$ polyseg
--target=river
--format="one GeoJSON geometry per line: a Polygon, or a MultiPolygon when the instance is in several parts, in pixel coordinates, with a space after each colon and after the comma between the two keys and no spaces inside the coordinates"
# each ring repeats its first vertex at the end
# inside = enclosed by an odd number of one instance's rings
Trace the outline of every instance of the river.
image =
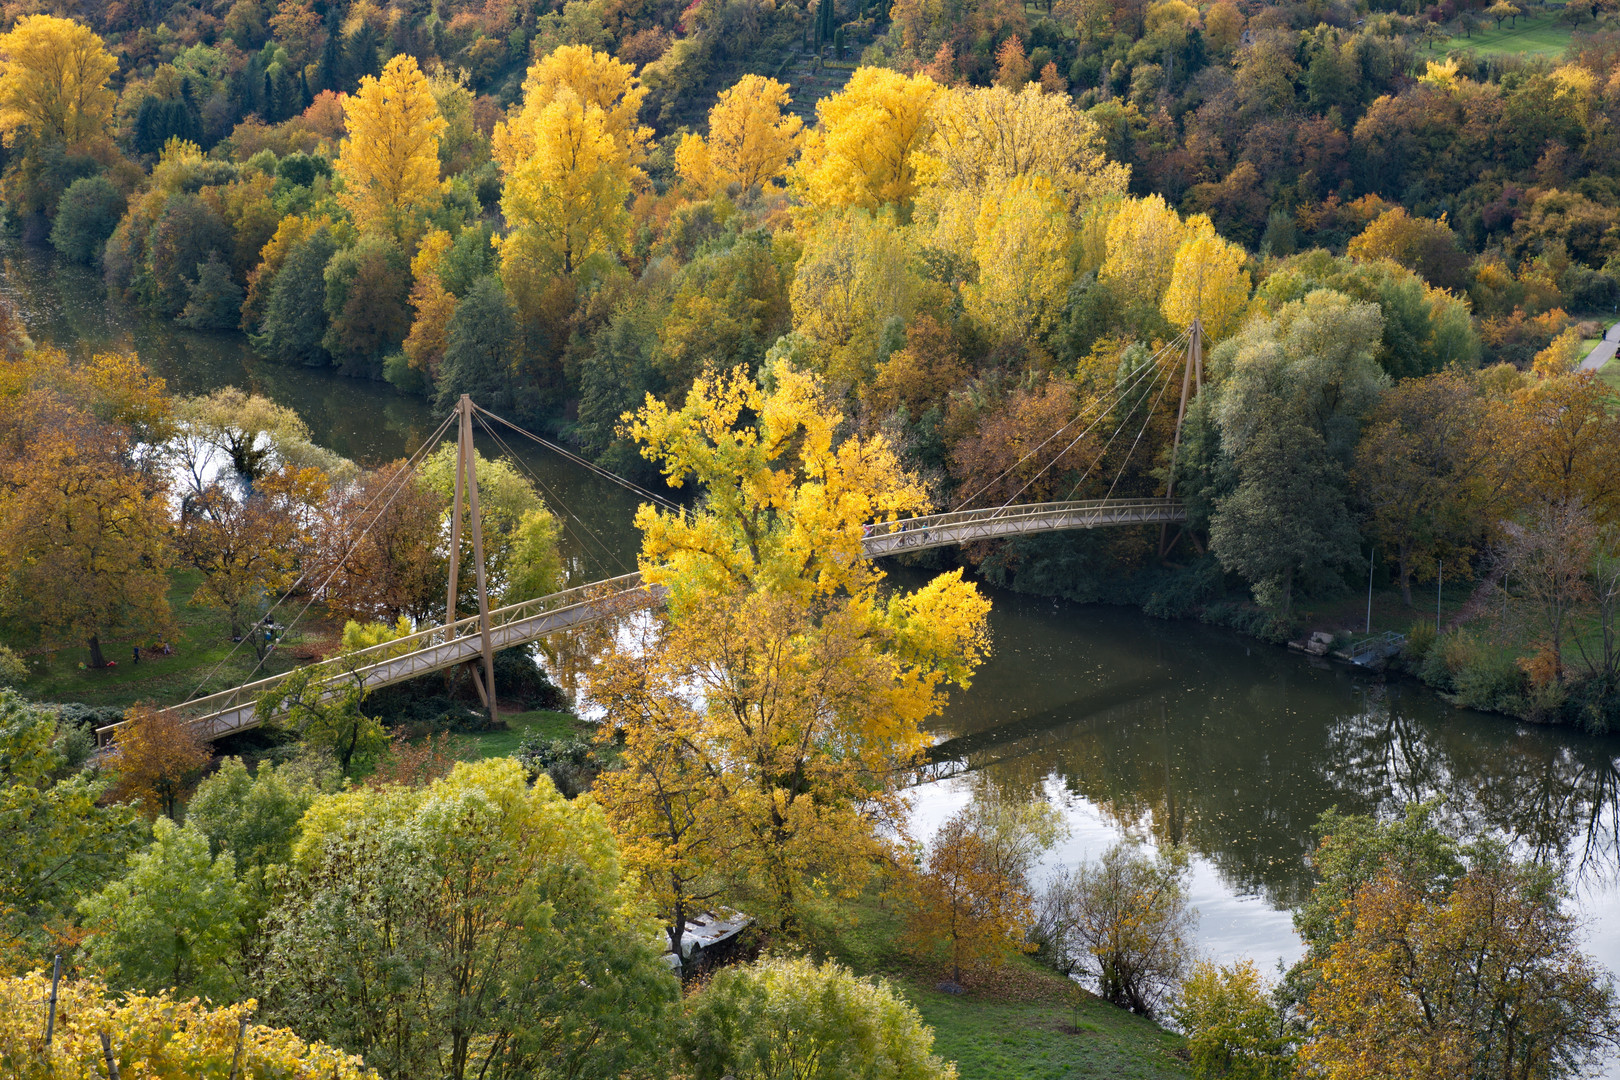
{"type": "MultiPolygon", "coordinates": [[[[1448,813],[1570,866],[1577,905],[1588,921],[1586,948],[1611,970],[1620,971],[1620,741],[1453,709],[1417,684],[1291,653],[1201,625],[1158,621],[1125,609],[1078,605],[993,591],[992,654],[969,691],[954,694],[936,732],[969,771],[916,789],[914,827],[920,837],[972,798],[976,783],[1047,795],[1066,815],[1071,834],[1046,860],[1052,866],[1096,856],[1124,834],[1151,844],[1180,841],[1193,853],[1193,902],[1200,912],[1198,946],[1214,959],[1253,957],[1264,970],[1300,954],[1288,911],[1311,887],[1306,861],[1316,819],[1325,808],[1392,815],[1412,801],[1442,796],[1448,813]]],[[[196,393],[234,384],[298,409],[321,444],[367,465],[404,455],[437,424],[434,410],[385,386],[260,361],[239,336],[183,332],[109,302],[95,274],[13,246],[0,247],[0,289],[18,304],[35,339],[75,350],[133,349],[179,393],[196,393]]],[[[637,539],[630,521],[637,501],[631,493],[536,447],[512,447],[570,523],[563,541],[573,583],[621,573],[632,566],[637,539]]]]}

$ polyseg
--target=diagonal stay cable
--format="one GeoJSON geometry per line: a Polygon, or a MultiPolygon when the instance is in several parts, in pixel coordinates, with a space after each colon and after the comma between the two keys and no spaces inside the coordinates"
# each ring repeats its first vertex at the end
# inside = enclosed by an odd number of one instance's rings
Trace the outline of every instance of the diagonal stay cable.
{"type": "MultiPolygon", "coordinates": [[[[958,511],[1031,458],[1075,424],[1090,414],[1091,410],[1111,395],[1117,400],[1108,403],[1110,409],[1131,387],[1117,385],[1114,389],[1087,404],[1069,421],[1062,425],[1016,461],[959,502],[952,512],[958,511]]],[[[1182,335],[1161,347],[1150,360],[1156,360],[1160,354],[1176,345],[1182,335]]],[[[1061,453],[1066,454],[1077,438],[1061,453]]],[[[1098,418],[1108,413],[1106,408],[1098,418]]],[[[1140,370],[1146,370],[1147,364],[1140,370]]]]}
{"type": "Polygon", "coordinates": [[[1105,501],[1111,498],[1135,450],[1140,443],[1147,428],[1169,388],[1173,383],[1174,365],[1166,369],[1173,376],[1166,379],[1152,405],[1147,411],[1137,435],[1130,448],[1126,453],[1116,475],[1104,497],[1105,501]]]}
{"type": "MultiPolygon", "coordinates": [[[[558,494],[540,477],[538,473],[527,465],[483,418],[475,412],[475,418],[482,428],[501,448],[517,467],[527,474],[536,484],[563,512],[562,527],[571,533],[570,521],[577,522],[601,550],[608,560],[628,572],[630,568],[621,556],[612,550],[584,520],[573,512],[558,494]]],[[[586,544],[580,543],[581,548],[585,548],[586,544]]],[[[576,543],[580,538],[575,534],[576,543]]]]}
{"type": "MultiPolygon", "coordinates": [[[[1113,400],[1081,431],[1058,453],[1030,478],[1001,505],[1002,510],[1011,505],[1026,491],[1111,413],[1112,408],[1153,372],[1153,378],[1149,383],[1150,388],[1157,379],[1159,370],[1155,362],[1166,349],[1160,349],[1148,362],[1134,371],[1109,394],[1098,398],[1099,402],[1111,396],[1113,400]]],[[[1123,418],[1101,453],[1105,452],[1124,423],[1123,418]]],[[[1087,474],[1102,459],[1100,455],[1087,470],[1087,474]]],[[[1132,414],[1128,413],[1126,419],[1132,414]]]]}
{"type": "MultiPolygon", "coordinates": [[[[1141,395],[1121,420],[1115,430],[1096,457],[1071,487],[1066,499],[1072,499],[1094,470],[1102,463],[1115,440],[1152,392],[1160,377],[1165,378],[1165,385],[1160,390],[1160,397],[1174,380],[1174,365],[1159,366],[1150,364],[1143,367],[1152,367],[1156,372],[1154,380],[1149,384],[1147,392],[1141,395]]],[[[1150,407],[1148,417],[1152,415],[1150,407]]]]}
{"type": "Polygon", "coordinates": [[[474,403],[474,408],[477,413],[495,420],[576,464],[634,493],[649,499],[672,511],[681,512],[681,507],[672,501],[640,486],[576,454],[557,444],[543,438],[474,403]]]}
{"type": "MultiPolygon", "coordinates": [[[[395,488],[381,509],[353,540],[321,585],[311,592],[310,599],[299,612],[287,625],[289,629],[302,618],[353,553],[358,545],[404,489],[404,482],[420,464],[420,459],[429,451],[437,446],[439,440],[457,415],[452,412],[422,443],[399,471],[372,498],[370,506],[374,505],[391,487],[395,488]]],[[[245,635],[227,654],[197,685],[187,696],[187,701],[197,696],[197,692],[224,667],[252,635],[245,635]]],[[[306,569],[282,594],[267,611],[264,617],[268,617],[287,600],[306,579],[311,571],[306,569]]],[[[242,682],[251,682],[275,649],[271,647],[242,682]]],[[[362,521],[370,505],[360,512],[362,521]]]]}
{"type": "MultiPolygon", "coordinates": [[[[1148,380],[1148,394],[1157,382],[1162,373],[1156,359],[1165,351],[1162,349],[1126,379],[1115,398],[1114,405],[1118,404],[1125,395],[1138,388],[1146,374],[1152,373],[1152,378],[1148,380]]],[[[1023,485],[1010,499],[1016,499],[1052,467],[1093,428],[1111,413],[1106,411],[1101,414],[1065,448],[1063,452],[1057,455],[1023,485]]],[[[1076,488],[1103,459],[1125,424],[1140,406],[1143,397],[1139,399],[1119,422],[1107,441],[1077,483],[1076,488]]],[[[1074,491],[1073,487],[1068,496],[1072,498],[1074,491]]]]}

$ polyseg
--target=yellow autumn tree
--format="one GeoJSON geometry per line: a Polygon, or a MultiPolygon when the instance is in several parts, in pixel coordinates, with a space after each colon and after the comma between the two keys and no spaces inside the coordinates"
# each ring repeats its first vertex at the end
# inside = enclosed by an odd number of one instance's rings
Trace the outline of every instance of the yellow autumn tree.
{"type": "MultiPolygon", "coordinates": [[[[503,189],[502,210],[513,230],[500,242],[503,263],[520,263],[547,275],[572,275],[587,258],[623,244],[631,221],[626,206],[633,182],[642,175],[632,161],[629,149],[609,128],[609,114],[564,86],[547,106],[534,115],[534,127],[524,135],[530,152],[510,165],[503,189]]],[[[516,123],[521,123],[532,114],[526,108],[516,123]]]]}
{"type": "Polygon", "coordinates": [[[860,209],[826,214],[809,232],[789,290],[794,330],[813,342],[814,362],[821,372],[843,385],[866,381],[877,358],[879,339],[885,323],[896,317],[905,322],[916,308],[921,284],[908,269],[909,254],[905,238],[889,210],[873,214],[860,209]]]}
{"type": "Polygon", "coordinates": [[[453,240],[445,230],[431,230],[423,239],[411,265],[413,284],[410,300],[415,312],[414,322],[402,346],[412,369],[435,377],[448,344],[448,327],[457,307],[457,298],[444,286],[438,269],[453,240]]]}
{"type": "Polygon", "coordinates": [[[117,99],[106,83],[117,69],[117,61],[105,48],[101,39],[88,27],[73,20],[40,14],[21,17],[11,31],[0,36],[0,138],[11,147],[23,133],[37,139],[73,147],[104,133],[117,99]]]}
{"type": "Polygon", "coordinates": [[[585,111],[597,110],[600,114],[600,128],[621,147],[624,157],[633,165],[639,165],[652,131],[639,123],[639,112],[647,93],[631,66],[584,45],[571,45],[556,49],[529,67],[523,86],[522,107],[513,119],[496,125],[493,135],[494,155],[508,174],[537,150],[536,136],[543,125],[542,117],[548,108],[567,94],[573,96],[585,111]]]}
{"type": "Polygon", "coordinates": [[[289,1030],[251,1023],[255,1000],[213,1008],[196,999],[180,1002],[170,994],[112,993],[100,980],[67,978],[55,989],[56,1014],[51,1044],[44,1043],[46,1003],[53,993],[51,976],[43,970],[0,979],[0,1059],[8,1062],[8,1076],[87,1079],[108,1075],[110,1070],[148,1080],[192,1080],[199,1077],[276,1077],[288,1080],[376,1080],[377,1072],[365,1067],[361,1058],[321,1043],[305,1041],[289,1030]]]}
{"type": "Polygon", "coordinates": [[[818,888],[856,886],[884,849],[883,828],[897,823],[899,772],[927,742],[922,723],[943,708],[946,684],[966,685],[986,649],[987,601],[954,570],[914,590],[883,590],[883,573],[861,553],[864,525],[925,511],[927,493],[883,436],[836,438],[844,421],[817,377],[779,362],[758,382],[744,370],[699,377],[679,411],[651,398],[630,424],[631,433],[673,483],[692,477],[712,494],[701,513],[663,512],[646,505],[638,511],[644,580],[667,591],[667,619],[652,642],[618,645],[602,680],[615,688],[609,726],[625,729],[632,768],[602,792],[611,819],[629,824],[664,799],[655,770],[677,763],[646,751],[678,733],[678,749],[693,765],[679,780],[693,802],[681,811],[726,846],[696,852],[674,842],[627,849],[648,879],[666,876],[677,856],[694,877],[701,866],[736,883],[731,893],[790,927],[805,896],[818,888]]]}
{"type": "Polygon", "coordinates": [[[1128,304],[1157,307],[1167,291],[1173,272],[1177,252],[1192,222],[1185,223],[1159,194],[1140,199],[1125,200],[1109,220],[1106,233],[1106,255],[1099,272],[1099,279],[1114,285],[1128,304]]]}
{"type": "Polygon", "coordinates": [[[808,133],[795,175],[797,186],[807,201],[820,208],[897,206],[905,213],[918,192],[919,181],[914,154],[932,135],[931,107],[941,88],[926,76],[906,76],[888,69],[863,67],[856,71],[843,91],[817,104],[818,125],[808,133]]]}
{"type": "Polygon", "coordinates": [[[439,193],[439,141],[446,128],[427,79],[412,56],[401,54],[390,60],[379,77],[363,77],[358,90],[346,102],[347,137],[342,141],[336,169],[346,185],[341,199],[362,232],[389,232],[400,238],[409,232],[416,210],[430,203],[439,193]]]}
{"type": "Polygon", "coordinates": [[[932,110],[933,136],[918,158],[927,179],[945,191],[968,191],[978,196],[1020,177],[1044,177],[1068,211],[1077,211],[1095,200],[1124,194],[1129,180],[1129,166],[1107,160],[1100,127],[1065,94],[1048,94],[1034,83],[1017,92],[998,86],[982,88],[955,88],[939,93],[932,110]]]}
{"type": "Polygon", "coordinates": [[[801,119],[782,110],[792,101],[786,84],[751,73],[722,93],[709,114],[709,133],[706,139],[693,133],[686,136],[677,149],[676,163],[683,180],[699,191],[712,192],[736,184],[746,190],[782,179],[803,137],[801,119]]]}
{"type": "Polygon", "coordinates": [[[986,329],[1007,339],[1035,342],[1050,331],[1064,308],[1073,274],[1070,256],[1074,238],[1068,217],[1051,182],[1042,176],[1018,178],[999,192],[991,192],[982,201],[976,223],[973,256],[978,268],[978,280],[964,285],[961,292],[967,311],[986,329]]]}
{"type": "Polygon", "coordinates": [[[1244,267],[1246,255],[1242,248],[1219,237],[1212,228],[1196,228],[1176,251],[1171,277],[1162,306],[1163,313],[1173,324],[1185,328],[1200,319],[1206,340],[1213,342],[1221,340],[1236,331],[1250,294],[1250,276],[1244,267]]]}

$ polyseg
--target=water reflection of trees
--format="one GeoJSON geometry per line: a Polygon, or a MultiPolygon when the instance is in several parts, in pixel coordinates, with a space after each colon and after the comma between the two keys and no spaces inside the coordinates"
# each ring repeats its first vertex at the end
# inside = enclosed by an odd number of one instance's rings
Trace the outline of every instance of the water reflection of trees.
{"type": "Polygon", "coordinates": [[[1412,801],[1443,796],[1449,815],[1472,828],[1488,827],[1536,854],[1568,861],[1583,877],[1607,880],[1620,876],[1620,775],[1615,743],[1448,710],[1418,688],[1359,681],[1349,674],[1296,668],[1294,677],[1264,661],[1255,680],[1237,694],[1226,694],[1203,680],[1138,679],[1033,715],[950,739],[937,747],[935,770],[979,769],[1002,788],[1030,794],[1055,773],[1071,792],[1097,805],[1123,827],[1150,831],[1159,840],[1185,842],[1215,865],[1234,890],[1261,893],[1278,906],[1297,904],[1311,885],[1305,859],[1314,843],[1314,823],[1330,805],[1346,812],[1393,814],[1412,801]]]}

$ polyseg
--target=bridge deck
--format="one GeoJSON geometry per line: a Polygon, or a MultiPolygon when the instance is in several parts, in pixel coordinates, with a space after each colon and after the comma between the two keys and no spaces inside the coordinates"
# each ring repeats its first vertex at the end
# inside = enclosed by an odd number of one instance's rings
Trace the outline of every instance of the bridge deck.
{"type": "MultiPolygon", "coordinates": [[[[873,524],[862,541],[866,556],[878,557],[951,545],[1039,533],[1136,524],[1175,524],[1187,520],[1180,500],[1132,499],[1031,504],[954,512],[873,524]]],[[[494,648],[502,649],[662,603],[661,589],[644,586],[637,572],[497,609],[490,613],[490,636],[494,648]]],[[[371,689],[398,683],[480,657],[482,638],[480,618],[475,615],[319,663],[326,682],[335,688],[356,681],[371,689]]],[[[258,726],[257,701],[289,677],[285,673],[189,701],[177,707],[210,740],[258,726]]],[[[120,724],[97,729],[98,739],[105,742],[120,724]]]]}

